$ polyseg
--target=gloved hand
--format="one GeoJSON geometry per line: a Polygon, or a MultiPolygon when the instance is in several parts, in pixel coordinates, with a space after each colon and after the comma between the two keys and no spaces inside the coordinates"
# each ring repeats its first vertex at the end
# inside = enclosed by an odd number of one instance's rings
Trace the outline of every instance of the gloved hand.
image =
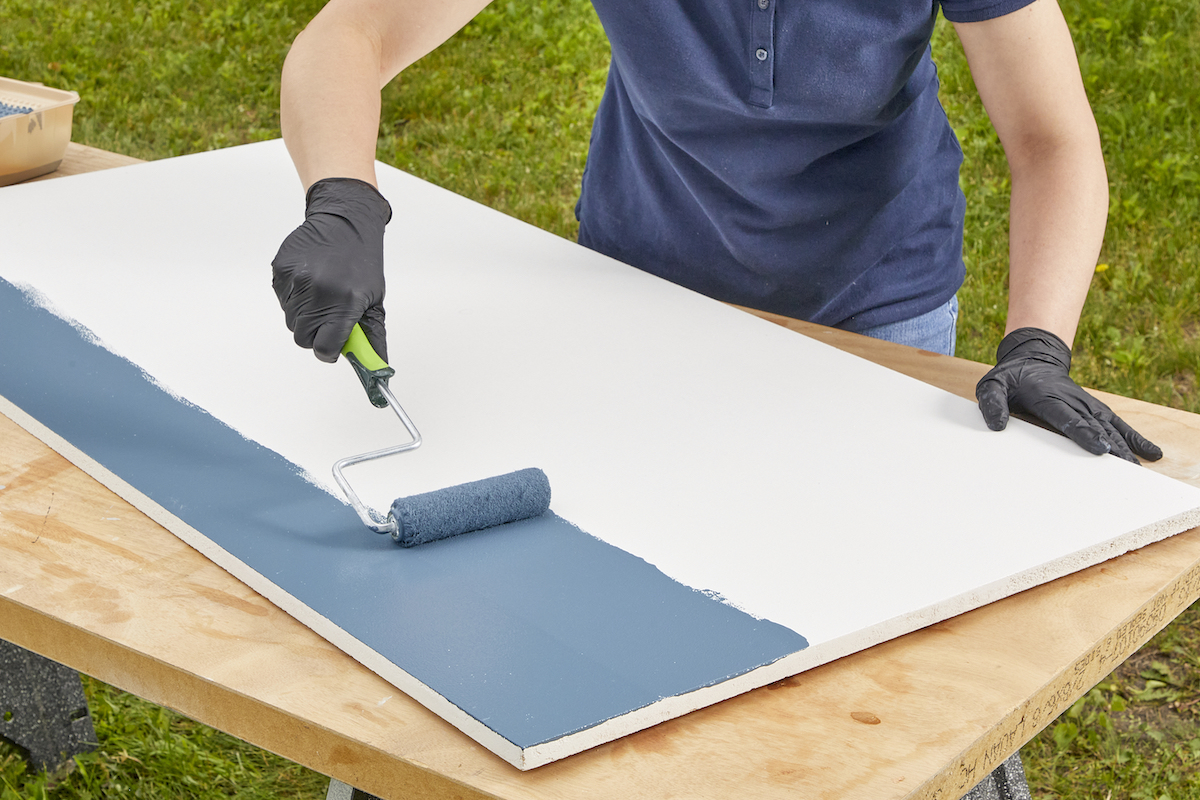
{"type": "Polygon", "coordinates": [[[980,409],[989,428],[998,432],[1006,427],[1010,412],[1031,417],[1064,435],[1089,452],[1097,455],[1111,453],[1134,463],[1140,463],[1137,457],[1155,461],[1162,457],[1161,449],[1140,435],[1102,403],[1078,386],[1068,375],[1071,359],[1071,349],[1055,334],[1036,328],[1021,328],[1007,335],[997,349],[997,365],[977,383],[976,394],[980,409]]]}
{"type": "Polygon", "coordinates": [[[373,185],[351,178],[326,178],[311,185],[306,198],[306,220],[285,239],[273,261],[273,286],[297,345],[312,349],[319,360],[335,362],[355,323],[359,321],[371,344],[382,359],[387,360],[383,301],[384,297],[383,246],[384,229],[391,216],[391,207],[373,185]]]}

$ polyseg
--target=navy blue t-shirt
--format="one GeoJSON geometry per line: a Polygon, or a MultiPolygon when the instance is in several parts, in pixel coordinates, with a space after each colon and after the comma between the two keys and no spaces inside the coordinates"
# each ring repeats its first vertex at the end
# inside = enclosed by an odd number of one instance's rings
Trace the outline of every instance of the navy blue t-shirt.
{"type": "MultiPolygon", "coordinates": [[[[937,97],[938,84],[929,46],[939,4],[930,0],[592,0],[613,48],[610,72],[595,124],[577,213],[582,244],[717,299],[853,330],[904,320],[932,310],[948,300],[963,282],[962,231],[965,203],[958,181],[961,151],[937,97]]],[[[977,21],[1009,13],[1032,0],[942,0],[943,13],[953,21],[977,21]]]]}

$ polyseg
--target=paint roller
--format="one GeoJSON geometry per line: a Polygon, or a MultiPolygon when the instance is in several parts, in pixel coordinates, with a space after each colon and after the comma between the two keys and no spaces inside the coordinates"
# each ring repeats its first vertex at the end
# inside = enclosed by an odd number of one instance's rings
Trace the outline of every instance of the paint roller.
{"type": "Polygon", "coordinates": [[[541,515],[549,509],[551,491],[548,479],[541,469],[531,468],[395,500],[386,516],[366,506],[353,490],[342,472],[350,466],[417,449],[423,441],[420,434],[389,388],[387,381],[396,373],[374,351],[360,325],[355,324],[350,337],[341,352],[353,367],[373,405],[380,408],[391,407],[412,440],[394,446],[342,459],[333,465],[334,478],[365,525],[377,534],[389,534],[400,546],[409,547],[541,515]]]}

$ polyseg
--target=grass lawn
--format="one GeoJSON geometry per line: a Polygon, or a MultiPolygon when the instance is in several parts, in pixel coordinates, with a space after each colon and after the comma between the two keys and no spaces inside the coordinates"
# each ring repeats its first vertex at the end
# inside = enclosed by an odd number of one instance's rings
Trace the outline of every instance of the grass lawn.
{"type": "MultiPolygon", "coordinates": [[[[1102,135],[1111,185],[1110,226],[1076,344],[1075,376],[1080,383],[1200,413],[1200,141],[1200,16],[1195,0],[1063,0],[1102,135]]],[[[78,91],[74,140],[152,160],[278,136],[278,71],[292,37],[321,6],[318,0],[0,0],[0,74],[78,91]]],[[[378,153],[380,159],[565,237],[575,237],[573,206],[608,61],[604,34],[585,0],[498,0],[481,17],[386,89],[378,153]]],[[[1200,799],[1200,612],[1192,608],[1022,750],[1035,797],[1200,799]]],[[[27,776],[12,750],[0,747],[0,798],[163,797],[320,798],[326,781],[315,774],[89,679],[86,684],[103,748],[79,759],[73,775],[27,776]]],[[[945,104],[966,152],[962,181],[969,203],[965,256],[969,275],[960,295],[959,355],[989,362],[1004,325],[1008,179],[1002,152],[975,94],[955,36],[943,25],[935,42],[945,104]]]]}

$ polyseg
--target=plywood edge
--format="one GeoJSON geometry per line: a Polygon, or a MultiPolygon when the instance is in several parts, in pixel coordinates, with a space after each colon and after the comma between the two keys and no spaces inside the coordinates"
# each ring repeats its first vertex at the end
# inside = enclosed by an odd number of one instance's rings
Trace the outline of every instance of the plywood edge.
{"type": "Polygon", "coordinates": [[[29,183],[131,165],[145,162],[141,159],[100,149],[71,141],[67,146],[65,155],[55,171],[30,180],[29,183]]]}
{"type": "Polygon", "coordinates": [[[533,769],[630,735],[765,686],[822,663],[803,658],[811,648],[807,648],[732,678],[682,694],[664,698],[651,704],[577,732],[529,747],[525,749],[522,769],[533,769]]]}
{"type": "Polygon", "coordinates": [[[1153,523],[1131,532],[1065,556],[1054,562],[1029,569],[886,622],[865,631],[856,633],[809,648],[821,654],[821,665],[939,623],[1106,562],[1130,552],[1183,533],[1200,530],[1200,508],[1194,508],[1153,523]]]}
{"type": "Polygon", "coordinates": [[[0,634],[8,641],[195,720],[214,727],[278,755],[382,797],[402,797],[406,800],[455,798],[459,800],[498,800],[499,796],[439,774],[418,763],[404,760],[304,718],[61,620],[49,617],[10,598],[2,598],[4,605],[0,634]],[[453,795],[447,791],[447,783],[455,785],[453,795]],[[403,795],[396,795],[396,787],[404,787],[403,795]]]}
{"type": "Polygon", "coordinates": [[[912,793],[911,800],[956,800],[1050,724],[1200,597],[1200,559],[1196,559],[1191,566],[1113,628],[1094,646],[1059,670],[1025,701],[1017,705],[975,742],[965,749],[944,768],[912,793]]]}

